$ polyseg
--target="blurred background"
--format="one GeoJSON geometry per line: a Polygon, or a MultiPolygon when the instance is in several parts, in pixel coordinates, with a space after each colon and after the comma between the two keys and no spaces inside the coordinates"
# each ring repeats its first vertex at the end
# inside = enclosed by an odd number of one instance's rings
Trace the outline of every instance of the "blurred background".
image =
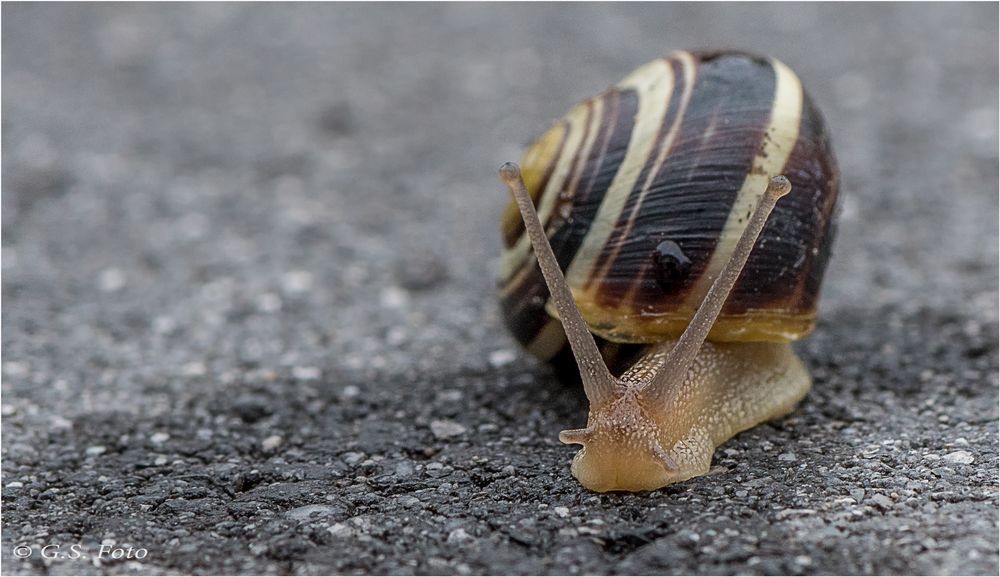
{"type": "MultiPolygon", "coordinates": [[[[676,48],[735,47],[772,55],[792,66],[827,117],[843,175],[841,228],[822,300],[823,311],[885,305],[942,307],[997,318],[997,75],[995,14],[989,6],[669,5],[492,6],[486,5],[250,6],[211,4],[176,6],[12,6],[4,12],[4,285],[15,324],[22,313],[62,336],[49,353],[94,355],[94,323],[137,329],[109,354],[145,355],[165,369],[233,354],[274,362],[287,353],[317,361],[335,355],[351,369],[367,363],[463,367],[484,347],[507,343],[495,318],[494,279],[499,251],[498,215],[507,200],[494,171],[576,103],[614,83],[640,64],[676,48]],[[169,344],[172,329],[183,331],[183,351],[169,344]]],[[[12,349],[25,345],[23,330],[12,349]]]]}
{"type": "MultiPolygon", "coordinates": [[[[843,176],[840,227],[824,290],[816,358],[829,359],[845,349],[885,348],[887,318],[920,318],[931,339],[945,320],[986,349],[984,362],[994,368],[997,306],[998,104],[996,4],[898,4],[262,5],[210,4],[5,4],[3,8],[3,356],[6,477],[30,476],[62,465],[43,456],[54,435],[85,448],[115,444],[90,440],[78,423],[112,408],[133,435],[161,415],[181,415],[204,430],[228,403],[275,404],[269,395],[311,398],[333,389],[342,399],[398,395],[416,405],[441,390],[483,387],[504,367],[536,374],[499,321],[495,293],[501,209],[508,200],[494,172],[577,102],[613,84],[639,65],[677,48],[739,48],[775,56],[793,68],[826,116],[843,176]]],[[[565,423],[543,410],[534,415],[546,440],[565,423]]],[[[358,430],[326,427],[313,435],[353,439],[358,430]]],[[[982,406],[995,405],[995,380],[976,375],[987,393],[982,406]]],[[[560,448],[555,461],[564,466],[570,453],[560,448]]]]}

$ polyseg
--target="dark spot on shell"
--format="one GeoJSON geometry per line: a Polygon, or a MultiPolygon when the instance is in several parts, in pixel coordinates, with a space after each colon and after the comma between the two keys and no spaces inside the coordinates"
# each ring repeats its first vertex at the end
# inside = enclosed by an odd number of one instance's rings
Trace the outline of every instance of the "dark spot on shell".
{"type": "Polygon", "coordinates": [[[667,240],[657,245],[653,254],[657,282],[662,290],[666,291],[673,290],[679,282],[686,277],[691,267],[691,261],[684,253],[676,242],[667,240]]]}

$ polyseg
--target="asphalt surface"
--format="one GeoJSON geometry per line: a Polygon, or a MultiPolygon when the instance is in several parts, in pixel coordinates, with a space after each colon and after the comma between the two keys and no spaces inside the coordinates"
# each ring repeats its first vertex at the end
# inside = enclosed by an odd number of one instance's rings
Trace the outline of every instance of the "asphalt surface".
{"type": "Polygon", "coordinates": [[[7,5],[3,5],[3,508],[2,561],[5,574],[430,573],[919,573],[998,574],[997,17],[996,5],[231,5],[7,5]],[[557,443],[557,431],[585,423],[585,399],[519,350],[498,319],[494,280],[500,248],[498,217],[507,199],[494,171],[573,104],[672,48],[739,47],[776,56],[795,69],[827,117],[844,177],[840,227],[815,334],[796,346],[815,377],[814,390],[790,418],[743,433],[716,451],[713,473],[651,494],[588,493],[568,474],[573,448],[557,443]]]}

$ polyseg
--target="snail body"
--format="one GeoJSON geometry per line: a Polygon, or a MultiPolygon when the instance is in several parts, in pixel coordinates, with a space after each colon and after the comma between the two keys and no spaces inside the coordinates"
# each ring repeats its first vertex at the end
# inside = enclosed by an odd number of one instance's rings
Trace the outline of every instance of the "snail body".
{"type": "Polygon", "coordinates": [[[832,240],[839,177],[824,121],[790,68],[775,60],[734,52],[677,52],[639,68],[612,88],[576,106],[525,151],[520,167],[505,165],[500,174],[516,197],[502,220],[501,305],[506,325],[534,356],[557,363],[573,354],[591,404],[587,428],[561,434],[563,442],[584,444],[573,463],[573,472],[586,487],[599,491],[651,489],[708,472],[714,448],[738,432],[790,412],[810,389],[810,377],[788,343],[807,335],[815,326],[816,306],[832,240]]]}

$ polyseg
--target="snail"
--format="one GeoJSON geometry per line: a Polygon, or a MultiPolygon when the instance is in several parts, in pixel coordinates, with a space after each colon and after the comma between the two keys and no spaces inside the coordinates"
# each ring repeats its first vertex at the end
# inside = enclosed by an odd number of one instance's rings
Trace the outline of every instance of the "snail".
{"type": "Polygon", "coordinates": [[[571,472],[587,488],[598,492],[651,490],[708,473],[715,448],[739,432],[790,413],[809,391],[812,379],[790,344],[814,330],[819,292],[832,244],[839,175],[823,118],[792,71],[778,60],[734,51],[700,52],[678,51],[640,67],[610,89],[578,105],[525,150],[520,165],[505,163],[499,173],[514,199],[503,214],[500,298],[504,320],[516,339],[538,358],[557,364],[573,356],[590,406],[585,428],[560,432],[562,443],[583,445],[572,460],[571,472]]]}

